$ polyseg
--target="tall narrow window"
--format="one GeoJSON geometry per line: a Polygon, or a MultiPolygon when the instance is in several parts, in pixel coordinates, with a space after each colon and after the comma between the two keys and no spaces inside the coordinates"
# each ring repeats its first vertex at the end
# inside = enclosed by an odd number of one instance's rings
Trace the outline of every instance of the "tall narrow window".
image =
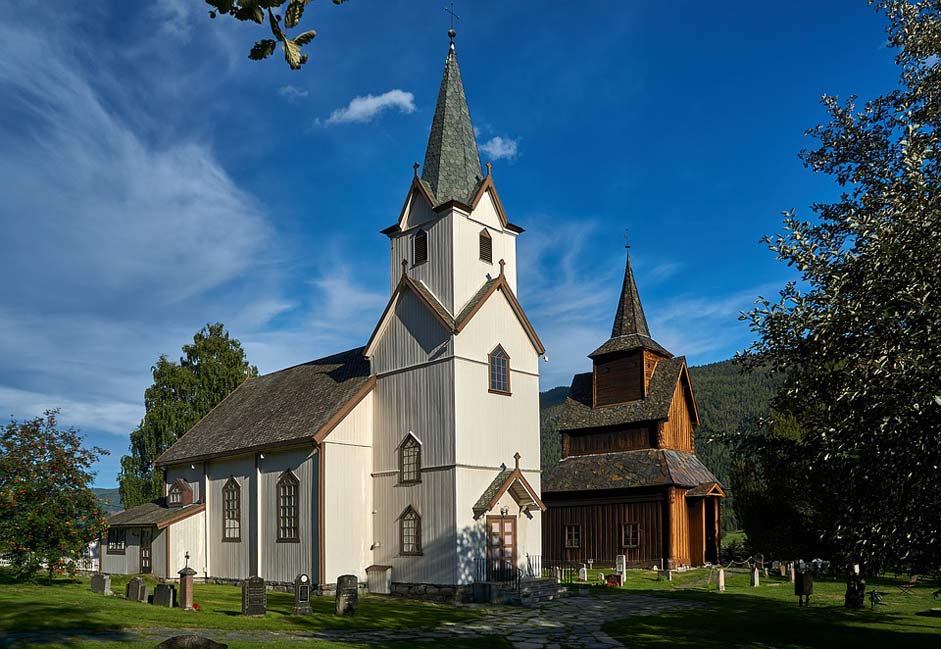
{"type": "Polygon", "coordinates": [[[107,547],[107,554],[124,554],[126,549],[126,529],[122,528],[112,528],[108,530],[107,547]]]}
{"type": "Polygon", "coordinates": [[[418,265],[424,263],[428,260],[428,252],[427,233],[423,230],[419,230],[414,237],[413,243],[414,247],[413,254],[413,265],[417,266],[418,265]]]}
{"type": "Polygon", "coordinates": [[[224,486],[222,491],[223,509],[223,542],[240,542],[240,498],[241,492],[239,484],[234,478],[230,478],[224,486]]]}
{"type": "Polygon", "coordinates": [[[281,475],[277,484],[278,542],[299,542],[299,482],[292,472],[288,471],[281,475]]]}
{"type": "Polygon", "coordinates": [[[496,393],[510,395],[509,357],[501,346],[498,345],[489,355],[488,359],[489,371],[489,391],[496,393]]]}
{"type": "Polygon", "coordinates": [[[421,519],[418,513],[409,505],[400,517],[400,555],[419,555],[422,553],[421,546],[421,519]]]}
{"type": "Polygon", "coordinates": [[[565,548],[580,548],[580,527],[576,525],[566,525],[564,528],[564,536],[565,548]]]}
{"type": "Polygon", "coordinates": [[[421,467],[421,443],[410,433],[401,444],[399,448],[399,470],[400,474],[399,479],[400,484],[417,483],[421,481],[420,473],[421,467]]]}
{"type": "Polygon", "coordinates": [[[487,229],[485,229],[480,232],[479,239],[479,259],[492,264],[492,238],[487,229]]]}
{"type": "Polygon", "coordinates": [[[627,523],[622,525],[622,547],[629,548],[636,548],[638,545],[638,527],[636,523],[627,523]]]}

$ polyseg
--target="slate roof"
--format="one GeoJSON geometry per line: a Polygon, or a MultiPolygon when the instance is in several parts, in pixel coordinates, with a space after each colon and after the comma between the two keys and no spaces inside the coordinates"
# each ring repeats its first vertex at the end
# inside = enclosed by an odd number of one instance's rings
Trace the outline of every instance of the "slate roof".
{"type": "Polygon", "coordinates": [[[159,528],[165,527],[171,523],[184,519],[205,509],[205,505],[201,503],[193,504],[183,507],[170,508],[165,505],[163,498],[158,501],[146,503],[112,515],[108,518],[108,526],[113,527],[117,526],[126,527],[148,527],[155,526],[159,528]]]}
{"type": "Polygon", "coordinates": [[[604,454],[566,457],[542,477],[542,493],[669,486],[693,488],[705,483],[718,483],[717,479],[694,454],[670,449],[644,449],[604,454]]]}
{"type": "Polygon", "coordinates": [[[506,468],[499,472],[492,482],[483,493],[473,507],[474,516],[479,516],[489,510],[491,503],[505,483],[515,471],[512,469],[506,468]]]}
{"type": "Polygon", "coordinates": [[[466,99],[456,54],[452,43],[447,56],[423,165],[421,178],[439,205],[452,200],[467,204],[473,199],[477,188],[483,177],[478,149],[466,99]]]}
{"type": "Polygon", "coordinates": [[[255,378],[247,379],[158,458],[157,465],[164,465],[229,454],[246,450],[287,444],[312,438],[323,427],[355,396],[365,389],[370,377],[369,361],[363,356],[364,347],[360,347],[255,378]]]}
{"type": "Polygon", "coordinates": [[[620,297],[612,329],[611,338],[588,356],[594,358],[603,354],[640,348],[649,349],[669,357],[673,355],[652,339],[640,299],[633,273],[629,253],[626,259],[625,272],[620,297]]]}
{"type": "Polygon", "coordinates": [[[612,426],[667,419],[675,388],[685,364],[685,357],[676,357],[659,361],[651,377],[646,398],[622,404],[593,408],[593,376],[591,372],[575,375],[567,398],[563,405],[558,424],[560,430],[572,430],[612,426]]]}

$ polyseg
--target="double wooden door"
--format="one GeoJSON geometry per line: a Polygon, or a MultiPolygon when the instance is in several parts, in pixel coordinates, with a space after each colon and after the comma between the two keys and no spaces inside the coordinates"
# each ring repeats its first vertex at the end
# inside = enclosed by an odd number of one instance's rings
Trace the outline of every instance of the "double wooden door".
{"type": "Polygon", "coordinates": [[[517,535],[516,518],[509,516],[488,516],[486,520],[488,532],[487,539],[487,546],[488,580],[502,581],[512,579],[515,574],[517,562],[517,535]]]}
{"type": "Polygon", "coordinates": [[[152,530],[148,529],[142,529],[140,533],[139,558],[140,558],[140,573],[149,574],[152,572],[152,545],[153,537],[152,530]]]}

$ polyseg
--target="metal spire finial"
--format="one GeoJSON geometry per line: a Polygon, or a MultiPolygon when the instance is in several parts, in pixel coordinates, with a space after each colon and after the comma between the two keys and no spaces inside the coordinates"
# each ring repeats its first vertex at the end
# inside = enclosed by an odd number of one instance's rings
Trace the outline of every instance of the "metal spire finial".
{"type": "Polygon", "coordinates": [[[454,45],[454,39],[456,36],[456,32],[454,28],[454,19],[460,20],[460,16],[456,15],[454,12],[454,4],[453,0],[450,4],[450,8],[445,7],[444,11],[450,14],[450,27],[448,33],[451,43],[452,49],[454,45]]]}

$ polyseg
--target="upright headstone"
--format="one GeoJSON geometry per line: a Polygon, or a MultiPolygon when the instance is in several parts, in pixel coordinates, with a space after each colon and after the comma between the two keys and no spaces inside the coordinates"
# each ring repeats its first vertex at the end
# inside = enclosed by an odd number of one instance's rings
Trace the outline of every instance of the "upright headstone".
{"type": "Polygon", "coordinates": [[[293,611],[294,614],[303,615],[309,615],[311,612],[310,595],[311,597],[311,586],[309,576],[305,574],[301,574],[296,577],[294,584],[294,593],[295,597],[293,611]]]}
{"type": "Polygon", "coordinates": [[[358,577],[355,575],[341,575],[337,580],[336,595],[336,615],[346,616],[347,615],[355,615],[358,604],[358,577]]]}
{"type": "Polygon", "coordinates": [[[125,591],[125,598],[130,601],[147,602],[147,585],[145,581],[137,576],[128,581],[125,591]]]}
{"type": "Polygon", "coordinates": [[[795,566],[793,562],[789,562],[789,580],[791,584],[795,583],[795,566]]]}
{"type": "Polygon", "coordinates": [[[587,567],[583,563],[579,570],[578,580],[587,582],[588,578],[588,574],[587,567]]]}
{"type": "Polygon", "coordinates": [[[180,580],[180,605],[185,610],[193,610],[193,578],[196,573],[196,571],[188,565],[178,572],[180,580]]]}
{"type": "Polygon", "coordinates": [[[92,576],[91,581],[91,591],[97,593],[107,595],[112,595],[111,586],[111,580],[110,575],[100,574],[100,573],[92,576]]]}
{"type": "Polygon", "coordinates": [[[626,555],[616,555],[616,571],[619,575],[621,579],[622,584],[626,583],[626,579],[627,575],[626,570],[626,555]]]}
{"type": "Polygon", "coordinates": [[[164,607],[173,608],[176,604],[176,586],[169,584],[158,584],[155,589],[153,600],[153,605],[164,607]]]}
{"type": "Polygon", "coordinates": [[[661,580],[672,581],[673,570],[668,569],[664,570],[658,570],[658,581],[661,580]]]}
{"type": "Polygon", "coordinates": [[[248,616],[262,616],[266,615],[267,597],[266,585],[263,578],[254,576],[247,579],[242,582],[242,614],[248,616]]]}
{"type": "Polygon", "coordinates": [[[787,576],[787,567],[785,563],[784,562],[780,562],[778,567],[779,569],[779,574],[782,578],[786,576],[787,576]]]}
{"type": "Polygon", "coordinates": [[[155,649],[228,649],[228,645],[223,643],[219,643],[205,637],[194,635],[181,635],[167,639],[156,646],[155,649]]]}
{"type": "Polygon", "coordinates": [[[555,566],[553,569],[553,576],[556,581],[560,583],[561,583],[562,579],[562,568],[559,566],[555,566]]]}
{"type": "Polygon", "coordinates": [[[725,575],[724,568],[719,568],[718,573],[717,583],[719,592],[725,592],[726,588],[725,581],[725,575]]]}
{"type": "Polygon", "coordinates": [[[750,586],[753,587],[757,587],[760,585],[759,570],[758,566],[756,564],[752,569],[751,573],[750,586]]]}

